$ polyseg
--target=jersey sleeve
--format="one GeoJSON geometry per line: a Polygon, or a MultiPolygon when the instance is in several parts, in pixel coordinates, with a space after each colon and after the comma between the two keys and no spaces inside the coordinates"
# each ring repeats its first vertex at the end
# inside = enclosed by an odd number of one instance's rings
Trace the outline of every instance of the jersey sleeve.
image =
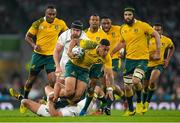
{"type": "Polygon", "coordinates": [[[80,47],[82,47],[84,49],[94,49],[98,44],[96,42],[89,40],[81,40],[80,43],[80,47]]]}
{"type": "Polygon", "coordinates": [[[168,38],[168,46],[166,47],[170,48],[174,46],[174,45],[171,39],[168,38]]]}
{"type": "Polygon", "coordinates": [[[105,68],[112,68],[112,60],[110,55],[109,52],[105,58],[105,63],[104,64],[105,68]]]}
{"type": "Polygon", "coordinates": [[[66,31],[68,28],[65,22],[63,20],[61,23],[63,27],[62,30],[62,32],[66,31]]]}
{"type": "Polygon", "coordinates": [[[38,31],[39,27],[39,26],[44,20],[44,18],[40,18],[40,19],[32,23],[31,27],[29,28],[28,32],[34,35],[36,35],[38,31]]]}
{"type": "Polygon", "coordinates": [[[142,27],[145,33],[147,33],[151,35],[155,30],[151,27],[148,23],[142,22],[142,27]]]}

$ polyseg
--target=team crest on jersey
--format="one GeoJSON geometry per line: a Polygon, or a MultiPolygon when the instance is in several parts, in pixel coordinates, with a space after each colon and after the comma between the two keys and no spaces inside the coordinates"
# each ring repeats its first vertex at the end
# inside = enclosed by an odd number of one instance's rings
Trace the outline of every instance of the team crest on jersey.
{"type": "Polygon", "coordinates": [[[96,37],[96,41],[100,41],[100,37],[96,37]]]}
{"type": "Polygon", "coordinates": [[[57,25],[55,25],[55,30],[58,30],[59,26],[57,25]]]}
{"type": "Polygon", "coordinates": [[[134,29],[134,32],[137,33],[138,31],[138,29],[134,29]]]}
{"type": "Polygon", "coordinates": [[[115,32],[112,32],[112,37],[115,37],[115,32]]]}
{"type": "Polygon", "coordinates": [[[164,48],[165,44],[165,43],[161,43],[161,44],[164,48]]]}
{"type": "Polygon", "coordinates": [[[97,59],[97,63],[102,63],[102,61],[99,57],[99,59],[97,59]]]}

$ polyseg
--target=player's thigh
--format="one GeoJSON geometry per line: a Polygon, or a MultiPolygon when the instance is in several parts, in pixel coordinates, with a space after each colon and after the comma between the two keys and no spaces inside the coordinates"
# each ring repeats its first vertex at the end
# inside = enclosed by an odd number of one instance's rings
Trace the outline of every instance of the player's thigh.
{"type": "Polygon", "coordinates": [[[44,59],[43,63],[44,61],[44,66],[47,73],[50,73],[55,71],[55,65],[52,54],[51,56],[45,56],[44,59]]]}
{"type": "Polygon", "coordinates": [[[30,110],[35,113],[37,112],[41,104],[38,103],[29,99],[23,99],[22,102],[25,106],[26,107],[30,110]]]}
{"type": "Polygon", "coordinates": [[[92,78],[98,79],[99,78],[103,77],[103,73],[104,75],[102,67],[104,65],[100,64],[95,64],[93,65],[92,66],[90,69],[89,77],[92,78]]]}
{"type": "Polygon", "coordinates": [[[48,110],[48,106],[46,105],[42,105],[44,104],[40,105],[36,113],[37,113],[37,115],[41,116],[45,116],[46,117],[50,116],[50,114],[48,110]]]}
{"type": "Polygon", "coordinates": [[[80,99],[82,95],[83,95],[87,88],[87,83],[83,82],[85,81],[78,80],[77,82],[75,94],[75,98],[80,99]]]}
{"type": "Polygon", "coordinates": [[[72,77],[66,77],[65,80],[65,92],[67,93],[71,93],[72,95],[75,91],[76,83],[76,78],[72,77]]]}
{"type": "Polygon", "coordinates": [[[30,65],[30,75],[36,75],[36,77],[43,68],[44,66],[44,59],[42,55],[34,52],[33,51],[30,65]]]}
{"type": "Polygon", "coordinates": [[[153,69],[155,70],[152,70],[150,78],[150,84],[152,82],[156,82],[158,79],[161,73],[161,71],[157,69],[153,69]]]}

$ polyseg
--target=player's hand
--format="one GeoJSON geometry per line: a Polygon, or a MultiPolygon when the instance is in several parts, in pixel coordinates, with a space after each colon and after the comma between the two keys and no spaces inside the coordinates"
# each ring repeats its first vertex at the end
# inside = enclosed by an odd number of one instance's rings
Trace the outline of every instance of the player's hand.
{"type": "Polygon", "coordinates": [[[169,63],[169,59],[165,59],[164,62],[164,68],[168,67],[169,63]]]}
{"type": "Polygon", "coordinates": [[[35,51],[40,51],[41,50],[39,46],[38,45],[34,45],[33,47],[35,51]]]}
{"type": "Polygon", "coordinates": [[[57,78],[61,77],[62,71],[61,67],[59,66],[61,65],[57,65],[56,67],[55,74],[57,78]]]}
{"type": "Polygon", "coordinates": [[[106,94],[106,98],[109,97],[113,102],[114,98],[113,93],[113,88],[111,87],[109,87],[105,90],[107,91],[106,94]]]}
{"type": "Polygon", "coordinates": [[[54,94],[52,94],[48,95],[49,99],[48,97],[49,100],[47,101],[52,102],[53,102],[54,96],[54,94]]]}
{"type": "Polygon", "coordinates": [[[160,60],[160,50],[156,50],[153,57],[154,60],[160,60]]]}

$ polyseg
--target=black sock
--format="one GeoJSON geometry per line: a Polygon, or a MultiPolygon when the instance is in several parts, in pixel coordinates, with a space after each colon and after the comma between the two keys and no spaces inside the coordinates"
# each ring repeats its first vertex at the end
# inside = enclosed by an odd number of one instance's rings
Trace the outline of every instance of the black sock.
{"type": "Polygon", "coordinates": [[[18,98],[18,100],[22,101],[21,100],[25,98],[21,95],[19,95],[18,98]]]}
{"type": "Polygon", "coordinates": [[[147,92],[143,92],[143,104],[146,102],[147,96],[148,95],[147,92]]]}
{"type": "Polygon", "coordinates": [[[137,99],[137,103],[141,103],[141,89],[140,91],[136,91],[137,99]]]}
{"type": "Polygon", "coordinates": [[[87,94],[86,99],[86,101],[84,106],[82,110],[86,112],[93,98],[93,96],[88,96],[87,94]]]}
{"type": "Polygon", "coordinates": [[[30,90],[25,90],[24,93],[24,98],[27,99],[29,94],[30,90]]]}
{"type": "Polygon", "coordinates": [[[110,108],[111,108],[111,105],[113,102],[108,96],[107,101],[107,107],[110,108]]]}
{"type": "Polygon", "coordinates": [[[97,98],[102,102],[102,103],[100,107],[101,108],[102,108],[107,105],[107,101],[105,97],[104,96],[102,97],[97,98]]]}
{"type": "Polygon", "coordinates": [[[124,103],[126,99],[125,95],[124,94],[121,98],[123,101],[124,103]]]}
{"type": "Polygon", "coordinates": [[[129,111],[133,112],[131,111],[134,111],[133,102],[132,98],[133,100],[133,96],[130,97],[126,97],[127,99],[129,110],[129,111]]]}
{"type": "Polygon", "coordinates": [[[149,90],[147,98],[147,102],[150,103],[150,101],[153,95],[154,91],[155,90],[149,90]]]}

